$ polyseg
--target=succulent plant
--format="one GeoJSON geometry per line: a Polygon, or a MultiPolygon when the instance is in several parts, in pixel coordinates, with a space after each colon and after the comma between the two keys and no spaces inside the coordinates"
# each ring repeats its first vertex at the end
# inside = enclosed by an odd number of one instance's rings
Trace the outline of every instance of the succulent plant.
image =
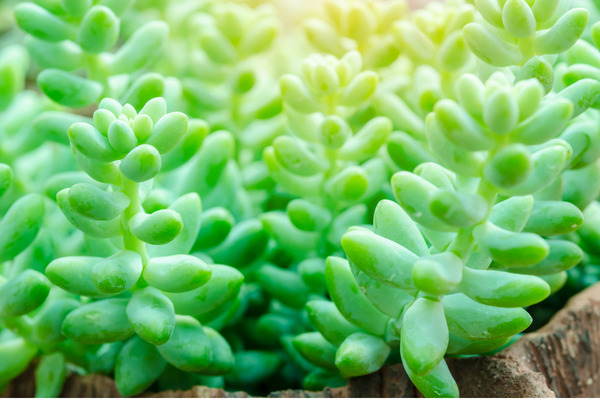
{"type": "Polygon", "coordinates": [[[447,0],[411,10],[406,1],[326,1],[314,7],[288,1],[38,0],[0,4],[0,329],[0,390],[34,363],[37,397],[59,397],[67,375],[100,373],[114,377],[119,392],[129,397],[150,390],[185,389],[197,384],[259,393],[299,386],[312,390],[344,385],[347,379],[378,371],[385,363],[401,362],[413,382],[426,397],[454,397],[460,394],[444,358],[488,354],[509,345],[523,331],[540,325],[574,292],[598,281],[600,193],[600,11],[593,2],[580,0],[573,8],[567,0],[447,0]]]}

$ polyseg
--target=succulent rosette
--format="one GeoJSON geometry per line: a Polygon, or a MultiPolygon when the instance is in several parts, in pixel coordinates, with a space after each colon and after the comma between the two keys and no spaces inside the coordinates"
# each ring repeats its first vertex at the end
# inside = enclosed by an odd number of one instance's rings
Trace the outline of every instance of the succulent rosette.
{"type": "Polygon", "coordinates": [[[260,394],[299,386],[313,390],[344,385],[348,379],[376,372],[385,364],[401,362],[413,383],[426,397],[457,397],[458,389],[444,358],[494,353],[548,318],[570,295],[600,280],[600,127],[600,13],[594,2],[557,0],[444,0],[416,8],[403,1],[337,1],[311,2],[261,1],[38,0],[0,4],[0,390],[33,365],[38,397],[57,397],[68,375],[97,373],[111,376],[124,396],[203,385],[260,394]]]}

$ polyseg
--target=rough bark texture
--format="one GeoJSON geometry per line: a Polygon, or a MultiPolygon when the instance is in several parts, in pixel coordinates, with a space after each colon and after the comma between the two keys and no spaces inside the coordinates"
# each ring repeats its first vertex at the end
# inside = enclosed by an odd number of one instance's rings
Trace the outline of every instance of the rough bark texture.
{"type": "MultiPolygon", "coordinates": [[[[525,335],[510,347],[493,356],[456,359],[447,359],[449,366],[458,384],[462,397],[600,397],[600,283],[574,297],[546,326],[536,332],[525,335]]],[[[268,397],[287,398],[307,398],[320,397],[331,398],[354,397],[422,397],[410,381],[401,365],[390,365],[373,374],[351,380],[345,388],[327,388],[321,392],[290,390],[271,393],[268,397]]],[[[62,397],[120,397],[112,379],[99,375],[69,377],[62,392],[62,397]]],[[[167,391],[155,394],[149,393],[143,395],[153,397],[204,398],[225,397],[238,398],[249,397],[245,392],[231,392],[199,386],[186,391],[167,391]]],[[[34,394],[33,373],[30,369],[12,383],[4,393],[3,397],[30,397],[34,394]]]]}

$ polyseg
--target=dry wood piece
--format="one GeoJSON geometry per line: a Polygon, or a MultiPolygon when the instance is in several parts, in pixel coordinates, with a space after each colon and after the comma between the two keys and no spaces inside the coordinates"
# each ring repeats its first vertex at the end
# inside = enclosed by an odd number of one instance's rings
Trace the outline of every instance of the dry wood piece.
{"type": "Polygon", "coordinates": [[[122,397],[117,390],[113,380],[107,376],[99,375],[88,375],[86,376],[72,376],[65,382],[65,386],[61,396],[69,398],[80,397],[96,397],[100,398],[111,397],[122,397]]]}
{"type": "MultiPolygon", "coordinates": [[[[510,347],[493,356],[456,359],[448,359],[449,366],[458,384],[462,397],[600,397],[600,284],[596,284],[572,298],[562,310],[556,314],[548,324],[536,332],[525,335],[510,347]]],[[[325,397],[330,398],[357,397],[421,397],[419,393],[409,380],[401,365],[390,365],[373,374],[351,380],[345,388],[328,388],[320,392],[293,390],[273,392],[267,397],[286,398],[296,397],[301,398],[325,397]]],[[[62,397],[120,397],[112,379],[102,375],[74,376],[67,378],[62,397]]],[[[244,398],[250,396],[243,392],[232,392],[200,386],[183,391],[166,391],[155,394],[147,393],[143,396],[185,398],[244,398]]],[[[3,397],[31,397],[34,393],[33,369],[29,368],[26,372],[12,383],[3,394],[3,397]]]]}
{"type": "Polygon", "coordinates": [[[496,358],[503,357],[514,360],[522,367],[542,374],[549,388],[559,397],[600,397],[600,285],[596,284],[572,298],[562,310],[557,313],[549,323],[538,331],[526,335],[512,346],[504,351],[496,358]]]}
{"type": "MultiPolygon", "coordinates": [[[[548,324],[536,332],[525,335],[510,347],[493,356],[456,359],[448,359],[449,366],[458,384],[462,397],[600,397],[600,284],[596,284],[572,298],[562,310],[558,312],[548,324]]],[[[416,397],[420,395],[408,379],[401,365],[385,366],[377,373],[351,381],[348,386],[349,394],[353,397],[416,397]]]]}

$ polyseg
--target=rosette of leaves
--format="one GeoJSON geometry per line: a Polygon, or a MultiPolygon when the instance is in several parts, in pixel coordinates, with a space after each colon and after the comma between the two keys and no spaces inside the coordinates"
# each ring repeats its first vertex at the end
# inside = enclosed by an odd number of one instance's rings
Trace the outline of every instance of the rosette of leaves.
{"type": "Polygon", "coordinates": [[[439,99],[455,97],[454,83],[462,74],[475,71],[474,57],[464,42],[462,28],[476,18],[476,10],[472,5],[459,1],[454,2],[434,3],[412,12],[409,18],[396,22],[392,28],[401,53],[399,61],[382,74],[381,86],[385,90],[378,90],[373,97],[368,113],[389,117],[392,122],[395,131],[388,140],[388,154],[393,163],[389,165],[395,170],[402,169],[412,170],[420,162],[429,161],[424,119],[439,99]],[[420,152],[418,159],[410,159],[403,149],[409,149],[420,152]]]}
{"type": "Polygon", "coordinates": [[[263,214],[261,219],[279,247],[299,261],[316,255],[323,256],[339,248],[339,239],[348,226],[366,221],[367,208],[362,202],[374,196],[381,188],[386,179],[387,172],[384,161],[374,156],[391,130],[391,125],[386,118],[375,118],[354,131],[343,116],[350,116],[366,104],[376,88],[378,79],[376,74],[370,71],[361,72],[362,66],[361,55],[357,52],[353,52],[339,60],[332,57],[310,56],[303,64],[302,77],[287,74],[281,78],[281,89],[290,136],[279,136],[263,153],[263,159],[269,169],[269,175],[278,184],[279,190],[294,198],[285,205],[286,211],[274,211],[263,214]]]}
{"type": "MultiPolygon", "coordinates": [[[[114,375],[121,393],[132,395],[146,390],[182,389],[198,383],[255,392],[295,387],[302,381],[310,390],[343,384],[345,378],[375,371],[385,362],[402,359],[412,379],[426,396],[456,395],[456,389],[441,357],[493,352],[531,322],[524,308],[564,285],[567,294],[597,281],[600,176],[597,113],[600,24],[585,27],[586,12],[558,0],[480,2],[449,1],[410,13],[401,2],[327,1],[323,19],[308,19],[302,27],[284,26],[287,36],[277,34],[280,25],[270,7],[214,0],[196,1],[35,0],[15,6],[17,23],[27,34],[24,46],[4,46],[0,54],[0,213],[0,283],[7,296],[0,299],[0,361],[0,388],[39,358],[36,376],[37,396],[58,396],[67,371],[114,375]],[[107,96],[93,116],[69,114],[25,88],[26,76],[37,72],[45,95],[64,107],[81,108],[107,96]],[[300,63],[302,34],[323,53],[300,63]],[[168,111],[179,110],[211,122],[212,134],[206,122],[168,111]],[[167,57],[161,57],[168,30],[172,31],[167,57]],[[283,72],[300,73],[282,77],[280,86],[272,83],[283,72]],[[40,191],[58,203],[43,201],[40,191]],[[46,271],[55,288],[39,272],[46,271]]],[[[2,43],[12,43],[20,36],[3,33],[2,43]]],[[[0,5],[0,25],[5,10],[19,2],[0,5]]]]}
{"type": "Polygon", "coordinates": [[[335,303],[309,303],[313,323],[319,332],[297,336],[297,347],[310,362],[329,369],[337,368],[345,376],[357,376],[375,372],[385,362],[392,348],[399,347],[402,361],[410,378],[423,394],[434,397],[458,395],[458,389],[444,361],[444,356],[487,353],[507,343],[511,337],[528,327],[532,319],[523,308],[541,301],[565,283],[567,270],[582,261],[583,252],[576,244],[559,237],[577,229],[583,222],[582,212],[573,204],[551,197],[553,184],[570,163],[586,152],[567,125],[575,113],[593,103],[600,90],[597,86],[593,98],[587,98],[583,89],[577,99],[562,93],[544,98],[544,87],[534,79],[511,84],[503,74],[495,74],[484,84],[468,73],[457,82],[458,102],[447,99],[439,101],[426,121],[428,142],[439,163],[428,162],[418,165],[413,172],[403,171],[392,176],[392,188],[398,204],[384,199],[375,210],[373,228],[352,228],[341,239],[348,261],[332,256],[327,261],[326,278],[329,295],[335,303]],[[526,93],[538,101],[518,101],[526,93]]]}
{"type": "Polygon", "coordinates": [[[563,53],[573,46],[584,32],[588,21],[589,11],[583,8],[570,8],[570,2],[562,0],[536,1],[529,3],[522,0],[510,0],[499,2],[492,0],[479,0],[474,3],[480,15],[480,21],[466,25],[463,30],[465,40],[470,50],[483,62],[497,67],[512,66],[521,66],[525,71],[532,70],[544,73],[546,79],[551,79],[551,72],[546,71],[550,66],[552,57],[547,56],[563,53]]]}
{"type": "Polygon", "coordinates": [[[204,4],[190,2],[186,7],[174,6],[170,8],[170,19],[180,25],[173,48],[179,54],[183,51],[188,54],[189,60],[187,64],[173,66],[181,78],[182,103],[190,115],[206,119],[214,129],[226,129],[231,132],[238,138],[244,128],[254,120],[268,119],[281,111],[281,104],[272,75],[273,67],[265,68],[265,64],[270,65],[275,63],[266,63],[267,53],[276,39],[280,28],[273,6],[266,4],[253,8],[247,5],[230,2],[208,2],[204,4]]]}
{"type": "Polygon", "coordinates": [[[139,394],[160,377],[167,364],[184,371],[192,371],[209,376],[226,374],[233,366],[233,354],[226,340],[207,324],[216,317],[214,310],[238,295],[243,277],[238,271],[225,265],[209,265],[200,259],[189,254],[200,230],[201,218],[200,197],[194,193],[185,194],[163,208],[154,201],[154,209],[147,212],[143,207],[144,186],[150,184],[160,171],[163,162],[169,166],[170,154],[179,154],[188,143],[187,137],[206,135],[206,124],[199,120],[189,120],[186,115],[178,112],[167,113],[165,99],[157,98],[147,102],[138,113],[129,103],[123,106],[111,98],[104,98],[94,116],[94,124],[74,123],[68,133],[74,155],[79,165],[96,183],[79,183],[57,192],[57,203],[66,218],[78,229],[95,240],[96,246],[101,246],[104,256],[69,256],[56,259],[49,264],[45,271],[52,284],[81,297],[82,304],[63,316],[58,331],[76,345],[121,344],[107,347],[113,365],[117,387],[123,395],[139,394]]]}
{"type": "Polygon", "coordinates": [[[165,43],[168,35],[168,25],[161,21],[152,21],[139,28],[122,45],[115,49],[119,39],[120,17],[132,2],[107,0],[99,2],[88,0],[64,0],[55,2],[23,2],[15,7],[15,18],[20,28],[27,33],[25,44],[34,62],[43,69],[37,77],[38,86],[50,99],[66,107],[79,108],[90,106],[106,96],[119,97],[139,108],[152,98],[162,95],[163,85],[162,77],[156,74],[145,74],[130,82],[133,76],[156,59],[165,43]]]}
{"type": "Polygon", "coordinates": [[[392,129],[389,119],[381,116],[355,126],[348,122],[353,115],[367,105],[378,84],[378,75],[371,71],[362,71],[362,60],[359,52],[352,52],[340,59],[328,56],[313,55],[302,63],[302,76],[284,75],[281,79],[281,91],[290,135],[277,137],[263,152],[263,158],[270,172],[271,177],[282,191],[296,198],[287,204],[285,213],[279,212],[267,213],[262,216],[264,224],[284,249],[306,258],[308,249],[315,249],[317,253],[339,248],[339,238],[348,226],[363,223],[366,219],[367,208],[363,203],[379,193],[387,178],[387,170],[384,161],[376,155],[392,129]]]}
{"type": "MultiPolygon", "coordinates": [[[[339,250],[339,239],[350,225],[366,223],[368,208],[364,203],[380,194],[387,181],[388,171],[384,161],[376,155],[392,129],[388,118],[379,117],[353,126],[343,118],[351,116],[366,105],[377,84],[377,75],[371,71],[362,72],[361,55],[357,52],[352,52],[340,60],[330,57],[313,56],[304,61],[302,78],[287,74],[281,78],[281,88],[289,135],[277,137],[263,152],[263,159],[269,169],[269,176],[277,185],[270,200],[279,204],[275,209],[267,202],[260,218],[264,230],[270,234],[271,241],[264,256],[257,259],[247,274],[249,280],[257,283],[268,307],[266,312],[245,323],[245,329],[252,341],[261,346],[270,346],[281,341],[287,353],[286,358],[304,372],[296,375],[301,377],[316,368],[303,360],[290,341],[293,335],[306,331],[307,322],[302,310],[307,300],[314,297],[321,298],[325,295],[325,257],[339,250]]],[[[338,377],[314,372],[307,378],[309,387],[316,388],[323,384],[338,385],[343,381],[338,377]]]]}
{"type": "Polygon", "coordinates": [[[395,61],[402,50],[395,38],[391,28],[396,21],[407,18],[408,12],[408,2],[401,0],[396,0],[388,2],[371,1],[349,1],[329,0],[323,3],[324,15],[320,18],[313,17],[305,20],[303,24],[305,36],[309,43],[321,52],[342,58],[348,51],[358,50],[363,57],[366,66],[370,69],[375,69],[387,67],[395,61]]]}

